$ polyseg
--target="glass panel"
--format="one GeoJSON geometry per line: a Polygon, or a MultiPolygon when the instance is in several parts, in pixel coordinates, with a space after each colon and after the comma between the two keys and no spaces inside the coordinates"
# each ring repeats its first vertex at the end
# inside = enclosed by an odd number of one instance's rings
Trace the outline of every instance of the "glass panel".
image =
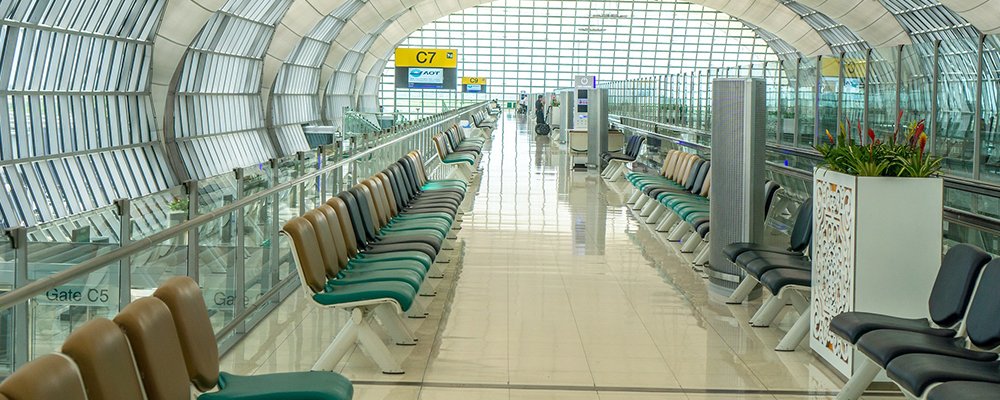
{"type": "Polygon", "coordinates": [[[975,40],[959,41],[942,41],[938,58],[939,77],[938,88],[935,144],[934,153],[943,158],[942,167],[949,173],[961,176],[972,177],[973,164],[975,112],[976,78],[978,44],[975,40]]]}
{"type": "Polygon", "coordinates": [[[273,241],[273,226],[277,225],[272,211],[273,195],[267,198],[250,204],[243,212],[244,226],[244,249],[243,253],[245,269],[244,277],[245,297],[252,303],[269,290],[278,282],[275,275],[271,257],[271,245],[273,241]]]}
{"type": "Polygon", "coordinates": [[[996,183],[1000,181],[1000,114],[998,114],[998,103],[1000,103],[1000,36],[987,36],[984,44],[983,61],[982,110],[982,164],[980,168],[980,179],[996,183]]]}
{"type": "Polygon", "coordinates": [[[869,72],[871,76],[865,86],[868,91],[869,101],[868,126],[875,131],[877,136],[886,141],[893,131],[897,116],[896,97],[896,65],[898,57],[898,51],[894,48],[886,49],[872,50],[869,62],[869,72]]]}
{"type": "Polygon", "coordinates": [[[199,283],[202,289],[212,322],[216,331],[231,321],[235,313],[235,302],[240,298],[236,292],[236,256],[244,256],[238,252],[235,245],[235,213],[228,213],[199,227],[198,253],[199,257],[199,283]]]}
{"type": "Polygon", "coordinates": [[[798,145],[804,147],[813,146],[814,130],[816,126],[815,117],[818,85],[817,78],[817,62],[815,58],[802,59],[799,67],[798,80],[798,97],[799,95],[798,112],[798,145]]]}
{"type": "MultiPolygon", "coordinates": [[[[29,359],[57,350],[73,330],[89,320],[100,317],[111,318],[118,312],[119,286],[119,264],[115,262],[65,284],[49,290],[31,300],[28,307],[29,329],[29,359]]],[[[35,280],[49,275],[60,270],[62,266],[40,265],[29,264],[29,279],[35,280]]]]}
{"type": "Polygon", "coordinates": [[[797,64],[793,61],[782,61],[782,75],[780,101],[780,113],[781,117],[780,122],[781,142],[785,144],[792,144],[794,140],[795,130],[795,101],[797,82],[795,81],[797,64]]]}
{"type": "Polygon", "coordinates": [[[820,123],[819,130],[820,137],[824,137],[827,130],[834,135],[840,134],[840,127],[842,123],[847,130],[844,134],[854,134],[855,128],[846,126],[846,121],[838,121],[838,107],[839,95],[841,90],[840,81],[840,71],[841,59],[832,57],[820,57],[820,70],[818,92],[818,109],[820,123]]]}

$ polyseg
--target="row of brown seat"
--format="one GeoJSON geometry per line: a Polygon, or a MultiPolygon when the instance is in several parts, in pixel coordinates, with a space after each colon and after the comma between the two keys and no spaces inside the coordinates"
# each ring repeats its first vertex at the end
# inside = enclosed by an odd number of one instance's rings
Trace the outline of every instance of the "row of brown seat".
{"type": "Polygon", "coordinates": [[[287,373],[251,376],[238,376],[220,372],[216,339],[202,293],[196,282],[189,277],[175,277],[162,284],[152,296],[139,299],[126,306],[113,320],[100,318],[89,321],[71,333],[58,352],[42,356],[19,368],[0,385],[0,398],[15,400],[184,400],[192,398],[192,389],[201,394],[198,399],[211,400],[240,399],[290,399],[343,400],[353,398],[353,388],[349,380],[336,373],[287,373]]]}

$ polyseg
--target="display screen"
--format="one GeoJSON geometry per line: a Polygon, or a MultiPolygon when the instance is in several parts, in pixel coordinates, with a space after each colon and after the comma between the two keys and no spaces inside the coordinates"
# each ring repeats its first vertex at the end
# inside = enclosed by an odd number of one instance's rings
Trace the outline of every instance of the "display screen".
{"type": "Polygon", "coordinates": [[[483,92],[483,87],[482,85],[474,84],[468,84],[470,85],[465,85],[466,91],[466,92],[473,93],[479,93],[483,92]]]}
{"type": "Polygon", "coordinates": [[[410,68],[408,72],[408,87],[413,88],[433,88],[438,89],[443,87],[444,78],[443,69],[439,68],[410,68]]]}
{"type": "Polygon", "coordinates": [[[402,89],[436,89],[455,90],[457,87],[456,83],[457,79],[457,70],[453,68],[434,68],[412,67],[396,67],[395,76],[395,87],[402,89]]]}

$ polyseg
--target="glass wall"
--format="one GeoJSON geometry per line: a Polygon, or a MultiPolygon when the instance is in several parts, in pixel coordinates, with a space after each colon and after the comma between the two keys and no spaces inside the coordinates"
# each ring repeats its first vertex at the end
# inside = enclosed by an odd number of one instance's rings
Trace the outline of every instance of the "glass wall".
{"type": "Polygon", "coordinates": [[[487,93],[475,94],[450,91],[395,89],[393,76],[395,69],[394,61],[388,62],[380,87],[380,100],[385,112],[435,112],[457,98],[517,100],[520,94],[544,93],[571,86],[574,75],[596,75],[599,82],[662,74],[674,74],[678,77],[658,89],[678,94],[690,91],[699,70],[776,60],[776,55],[756,33],[732,17],[697,5],[668,1],[577,1],[573,7],[567,7],[560,1],[534,0],[501,0],[454,13],[422,28],[401,43],[401,47],[457,48],[459,56],[459,76],[487,77],[487,93]]]}

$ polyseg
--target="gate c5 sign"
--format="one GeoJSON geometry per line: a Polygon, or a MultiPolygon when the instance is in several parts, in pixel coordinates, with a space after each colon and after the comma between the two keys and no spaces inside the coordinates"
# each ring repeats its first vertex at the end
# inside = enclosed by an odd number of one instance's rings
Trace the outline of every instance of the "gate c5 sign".
{"type": "Polygon", "coordinates": [[[396,48],[395,53],[395,67],[456,68],[457,68],[458,60],[458,54],[456,49],[406,48],[396,48]]]}

